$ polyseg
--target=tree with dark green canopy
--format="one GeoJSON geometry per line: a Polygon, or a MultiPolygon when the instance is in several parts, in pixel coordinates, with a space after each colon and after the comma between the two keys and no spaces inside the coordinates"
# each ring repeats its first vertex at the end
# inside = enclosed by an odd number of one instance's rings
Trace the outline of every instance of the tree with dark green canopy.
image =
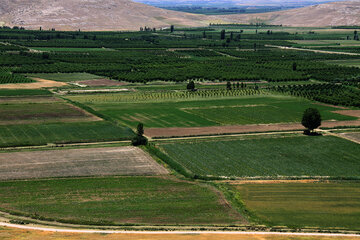
{"type": "Polygon", "coordinates": [[[302,122],[301,122],[304,127],[308,129],[308,131],[312,131],[317,128],[321,125],[321,116],[319,111],[318,110],[318,109],[313,108],[309,108],[305,110],[305,111],[302,118],[302,122]]]}

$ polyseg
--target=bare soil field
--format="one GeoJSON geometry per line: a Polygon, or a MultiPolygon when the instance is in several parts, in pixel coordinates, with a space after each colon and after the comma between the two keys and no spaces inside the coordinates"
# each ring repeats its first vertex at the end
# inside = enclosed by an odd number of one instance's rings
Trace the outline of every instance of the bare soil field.
{"type": "Polygon", "coordinates": [[[115,81],[108,79],[93,79],[95,80],[90,80],[80,81],[76,83],[88,86],[121,86],[126,85],[126,83],[117,81],[115,81]]]}
{"type": "Polygon", "coordinates": [[[334,113],[342,114],[343,115],[356,117],[360,118],[360,110],[342,110],[338,111],[334,111],[334,113]]]}
{"type": "MultiPolygon", "coordinates": [[[[206,135],[229,134],[243,133],[260,132],[282,131],[303,130],[304,128],[301,124],[293,123],[288,124],[266,124],[246,125],[224,126],[202,127],[180,128],[151,128],[145,129],[145,135],[152,138],[157,137],[176,137],[189,136],[206,135]]],[[[352,121],[324,121],[321,126],[322,127],[330,128],[348,126],[360,126],[360,120],[356,120],[352,121]]]]}
{"type": "Polygon", "coordinates": [[[59,87],[68,85],[66,83],[49,80],[42,79],[38,78],[31,78],[38,82],[30,83],[26,83],[8,84],[0,84],[0,89],[36,89],[54,87],[59,87]]]}
{"type": "Polygon", "coordinates": [[[132,147],[118,147],[114,148],[96,148],[82,149],[60,150],[44,151],[24,152],[0,153],[0,180],[24,179],[56,177],[83,176],[127,175],[160,175],[169,173],[166,169],[155,162],[149,155],[138,148],[132,147]]]}
{"type": "Polygon", "coordinates": [[[264,234],[223,234],[219,233],[215,234],[208,233],[190,234],[160,234],[152,233],[154,234],[134,233],[112,234],[90,233],[72,233],[50,232],[31,230],[27,230],[8,228],[0,228],[0,238],[4,240],[20,240],[25,239],[32,240],[36,240],[40,239],[45,240],[79,240],[83,239],[92,240],[115,240],[119,239],[126,240],[221,240],[292,240],[341,240],[339,239],[348,240],[358,240],[360,238],[351,236],[347,237],[341,236],[342,237],[320,236],[294,236],[286,235],[264,234]]]}
{"type": "Polygon", "coordinates": [[[352,133],[342,133],[339,135],[345,136],[347,138],[351,139],[356,142],[360,143],[360,132],[354,132],[352,133]]]}

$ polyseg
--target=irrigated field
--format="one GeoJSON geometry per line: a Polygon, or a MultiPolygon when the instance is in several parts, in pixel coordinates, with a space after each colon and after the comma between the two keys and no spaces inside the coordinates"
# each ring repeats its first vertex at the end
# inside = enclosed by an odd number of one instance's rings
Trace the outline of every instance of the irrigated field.
{"type": "Polygon", "coordinates": [[[102,77],[95,75],[87,73],[40,73],[36,74],[30,74],[31,78],[32,77],[44,79],[57,81],[66,82],[71,82],[80,81],[97,79],[101,79],[102,77]]]}
{"type": "Polygon", "coordinates": [[[147,154],[138,148],[132,147],[119,147],[115,148],[96,148],[49,151],[18,152],[8,153],[0,153],[0,180],[41,178],[56,177],[85,176],[127,175],[155,175],[168,174],[167,170],[158,164],[147,154]]]}
{"type": "Polygon", "coordinates": [[[261,222],[266,222],[272,225],[280,226],[301,227],[316,227],[331,228],[360,229],[360,182],[331,182],[329,183],[309,183],[305,184],[301,183],[262,184],[256,184],[234,185],[239,192],[241,197],[247,208],[257,216],[261,222]]]}
{"type": "Polygon", "coordinates": [[[33,217],[55,219],[60,221],[76,223],[119,224],[133,223],[144,224],[163,224],[167,225],[176,224],[224,224],[245,223],[244,219],[226,203],[220,193],[215,192],[210,188],[204,185],[199,185],[175,179],[154,177],[116,177],[118,178],[78,179],[66,179],[31,181],[0,182],[0,209],[22,213],[33,217]]]}
{"type": "Polygon", "coordinates": [[[162,97],[147,100],[136,94],[126,94],[110,94],[106,95],[102,94],[92,95],[70,96],[70,100],[79,101],[89,106],[95,110],[120,122],[130,127],[134,127],[140,122],[144,123],[146,128],[185,127],[198,127],[228,125],[257,124],[292,122],[299,122],[304,110],[309,107],[315,107],[320,110],[323,120],[353,120],[358,119],[355,117],[345,116],[331,112],[339,109],[328,106],[315,105],[311,102],[303,99],[291,97],[259,95],[234,97],[228,98],[212,96],[194,99],[185,97],[177,99],[165,98],[166,92],[162,97]]]}
{"type": "Polygon", "coordinates": [[[246,138],[235,140],[196,140],[184,142],[178,142],[159,144],[158,146],[162,149],[175,161],[195,174],[201,175],[247,177],[264,176],[339,176],[350,177],[359,176],[360,168],[360,149],[357,144],[343,139],[331,136],[324,136],[316,137],[284,135],[284,137],[268,137],[246,138]]]}
{"type": "Polygon", "coordinates": [[[10,125],[4,125],[0,126],[0,147],[26,146],[27,145],[45,145],[51,143],[67,143],[88,142],[122,140],[127,140],[132,138],[135,134],[129,128],[117,126],[111,123],[103,121],[99,121],[95,122],[62,123],[40,124],[32,124],[10,125]]]}

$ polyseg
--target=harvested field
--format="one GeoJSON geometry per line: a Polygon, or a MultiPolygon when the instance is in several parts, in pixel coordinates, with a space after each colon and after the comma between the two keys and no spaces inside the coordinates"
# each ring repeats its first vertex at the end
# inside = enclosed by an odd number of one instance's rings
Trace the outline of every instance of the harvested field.
{"type": "Polygon", "coordinates": [[[351,133],[341,133],[339,134],[344,136],[345,136],[345,137],[350,139],[356,142],[360,143],[360,132],[355,132],[351,133]]]}
{"type": "Polygon", "coordinates": [[[64,100],[50,96],[12,96],[10,97],[0,97],[0,104],[17,103],[41,103],[60,102],[64,102],[64,100]]]}
{"type": "Polygon", "coordinates": [[[43,123],[58,122],[77,122],[94,121],[98,121],[103,120],[77,107],[64,102],[58,101],[53,98],[47,98],[51,101],[46,103],[46,98],[34,99],[35,100],[25,98],[25,99],[18,98],[20,99],[12,98],[9,103],[9,99],[5,99],[5,101],[0,101],[0,125],[15,124],[43,123]],[[27,102],[20,102],[24,100],[27,102]],[[37,102],[35,101],[40,100],[37,102]]]}
{"type": "Polygon", "coordinates": [[[121,86],[126,85],[126,83],[117,81],[115,81],[108,79],[93,79],[95,80],[90,80],[80,81],[76,83],[88,86],[121,86]]]}
{"type": "Polygon", "coordinates": [[[334,113],[336,113],[348,116],[356,117],[360,118],[360,110],[342,110],[338,111],[334,111],[334,113]]]}
{"type": "MultiPolygon", "coordinates": [[[[287,124],[267,124],[245,125],[224,126],[202,127],[178,128],[149,128],[145,129],[145,135],[152,138],[161,137],[170,137],[193,136],[209,135],[226,134],[247,133],[256,132],[260,132],[283,131],[302,130],[305,128],[300,124],[291,123],[287,124]]],[[[328,121],[322,122],[321,127],[332,128],[336,127],[351,126],[360,126],[360,120],[355,120],[353,121],[328,121]]]]}
{"type": "Polygon", "coordinates": [[[37,89],[44,88],[57,87],[66,86],[67,84],[65,83],[48,80],[37,78],[31,78],[33,79],[37,82],[32,83],[28,83],[10,84],[2,84],[0,85],[0,89],[37,89]]]}
{"type": "Polygon", "coordinates": [[[58,177],[81,176],[125,175],[155,175],[168,174],[167,170],[158,164],[147,154],[138,148],[132,147],[119,147],[115,148],[100,148],[80,149],[66,150],[44,151],[24,152],[0,153],[0,180],[58,177]]]}

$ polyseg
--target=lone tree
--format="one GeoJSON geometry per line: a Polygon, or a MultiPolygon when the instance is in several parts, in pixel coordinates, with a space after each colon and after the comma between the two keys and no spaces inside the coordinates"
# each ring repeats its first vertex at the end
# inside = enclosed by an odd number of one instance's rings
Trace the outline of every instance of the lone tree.
{"type": "Polygon", "coordinates": [[[171,25],[170,27],[170,31],[171,33],[174,32],[174,25],[171,25]]]}
{"type": "Polygon", "coordinates": [[[296,71],[297,69],[297,64],[298,63],[294,62],[292,67],[293,71],[296,71]]]}
{"type": "Polygon", "coordinates": [[[309,108],[305,110],[305,111],[302,118],[302,122],[301,122],[304,127],[307,128],[307,132],[309,135],[311,131],[312,133],[314,129],[318,128],[321,124],[321,116],[318,110],[314,108],[309,108]]]}
{"type": "Polygon", "coordinates": [[[194,81],[190,81],[187,85],[187,90],[191,91],[195,91],[195,85],[194,81]]]}
{"type": "Polygon", "coordinates": [[[148,139],[147,138],[143,136],[144,132],[144,125],[141,123],[140,122],[137,126],[137,132],[136,136],[132,139],[132,145],[135,146],[143,145],[147,145],[148,141],[148,139]]]}
{"type": "Polygon", "coordinates": [[[222,30],[220,34],[220,39],[223,40],[225,39],[225,34],[226,34],[225,30],[222,30]]]}
{"type": "Polygon", "coordinates": [[[227,90],[232,90],[231,83],[228,81],[226,85],[227,90]]]}

